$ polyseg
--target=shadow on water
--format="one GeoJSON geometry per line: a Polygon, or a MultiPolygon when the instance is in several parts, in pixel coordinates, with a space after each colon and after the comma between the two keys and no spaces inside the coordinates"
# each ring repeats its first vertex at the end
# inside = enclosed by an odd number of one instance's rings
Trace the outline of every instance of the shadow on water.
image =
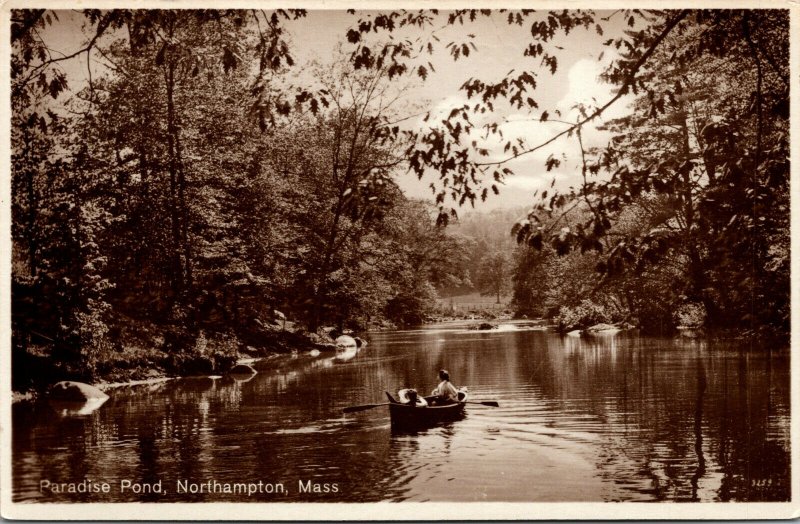
{"type": "Polygon", "coordinates": [[[426,435],[433,429],[440,428],[452,431],[454,423],[466,419],[467,415],[462,412],[450,416],[444,421],[436,421],[424,420],[401,422],[397,423],[391,422],[391,434],[393,437],[402,436],[415,436],[426,435]]]}
{"type": "Polygon", "coordinates": [[[563,337],[531,327],[493,332],[470,332],[462,326],[441,325],[427,330],[373,333],[368,347],[345,365],[333,365],[329,355],[301,355],[254,363],[258,373],[245,382],[230,377],[181,379],[148,387],[114,390],[105,405],[88,411],[53,408],[45,402],[13,405],[13,498],[18,501],[308,501],[699,501],[783,501],[790,497],[790,388],[788,351],[765,351],[724,342],[640,337],[633,334],[589,338],[563,337]],[[384,392],[412,386],[426,393],[436,385],[436,370],[446,367],[457,385],[469,385],[472,400],[497,400],[500,408],[469,405],[462,419],[423,428],[392,429],[387,406],[343,416],[345,406],[384,402],[384,392]],[[162,482],[168,491],[165,495],[125,493],[48,494],[40,491],[39,481],[77,482],[85,478],[117,484],[122,480],[144,483],[162,482]],[[286,492],[250,496],[214,493],[177,493],[178,480],[284,484],[286,492]],[[339,492],[302,493],[297,485],[309,482],[336,484],[339,492]]]}

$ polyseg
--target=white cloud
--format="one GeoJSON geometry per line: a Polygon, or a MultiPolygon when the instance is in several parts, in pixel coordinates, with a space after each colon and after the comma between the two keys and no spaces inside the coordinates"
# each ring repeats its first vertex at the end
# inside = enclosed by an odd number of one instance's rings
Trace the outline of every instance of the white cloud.
{"type": "MultiPolygon", "coordinates": [[[[599,77],[609,62],[609,58],[603,61],[587,59],[581,59],[574,63],[568,73],[568,87],[567,91],[558,103],[557,107],[565,117],[570,116],[567,120],[573,120],[579,115],[573,107],[579,104],[583,104],[592,109],[603,105],[613,98],[614,94],[613,86],[602,81],[599,77]]],[[[627,113],[627,105],[630,101],[629,96],[624,96],[605,111],[601,118],[605,120],[621,117],[627,113]]]]}

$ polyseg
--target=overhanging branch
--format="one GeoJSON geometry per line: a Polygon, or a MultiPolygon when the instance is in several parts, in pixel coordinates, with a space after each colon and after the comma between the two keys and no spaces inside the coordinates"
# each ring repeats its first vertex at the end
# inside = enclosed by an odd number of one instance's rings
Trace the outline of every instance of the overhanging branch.
{"type": "Polygon", "coordinates": [[[643,55],[639,59],[631,69],[625,81],[620,88],[616,95],[605,104],[586,117],[542,143],[532,148],[520,152],[505,159],[493,162],[475,163],[479,166],[485,166],[500,165],[543,148],[552,143],[563,136],[571,133],[576,129],[600,116],[604,112],[624,95],[627,94],[628,90],[635,80],[635,75],[646,62],[661,43],[666,37],[690,12],[689,10],[682,10],[669,22],[643,55]]]}

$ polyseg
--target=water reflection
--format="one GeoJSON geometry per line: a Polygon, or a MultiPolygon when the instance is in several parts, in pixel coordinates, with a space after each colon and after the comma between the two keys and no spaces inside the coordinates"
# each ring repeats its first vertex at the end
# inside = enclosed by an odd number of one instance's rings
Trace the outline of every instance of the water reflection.
{"type": "Polygon", "coordinates": [[[366,501],[389,500],[499,501],[636,500],[721,501],[789,500],[789,354],[690,339],[654,339],[624,333],[605,337],[562,337],[525,323],[502,331],[475,332],[462,325],[393,333],[374,333],[367,349],[345,365],[332,365],[331,355],[299,355],[254,363],[259,373],[244,381],[229,377],[182,379],[149,387],[116,390],[102,408],[77,416],[59,417],[48,404],[13,406],[14,498],[20,501],[225,501],[366,501]],[[344,406],[383,402],[383,392],[412,386],[424,392],[433,388],[437,369],[448,368],[456,384],[470,386],[472,400],[499,400],[500,409],[470,405],[464,419],[414,432],[392,432],[385,406],[343,417],[344,406]],[[76,482],[86,478],[116,483],[123,479],[147,483],[162,480],[168,491],[165,495],[124,493],[50,494],[39,492],[39,481],[76,482]],[[286,484],[287,494],[235,495],[175,492],[174,485],[179,480],[228,482],[272,481],[286,484]],[[339,484],[339,493],[299,493],[299,480],[339,484]]]}
{"type": "Polygon", "coordinates": [[[78,416],[87,416],[101,407],[106,402],[107,398],[92,398],[85,401],[69,401],[52,399],[48,399],[48,403],[52,410],[61,417],[78,416]]]}

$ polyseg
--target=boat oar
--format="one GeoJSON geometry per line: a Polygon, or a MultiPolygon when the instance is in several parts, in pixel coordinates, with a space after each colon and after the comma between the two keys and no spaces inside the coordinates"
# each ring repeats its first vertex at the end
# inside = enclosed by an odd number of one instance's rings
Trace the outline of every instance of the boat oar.
{"type": "Polygon", "coordinates": [[[347,407],[343,409],[343,413],[349,413],[358,412],[370,409],[381,406],[388,405],[391,403],[387,402],[385,403],[371,404],[347,407]]]}
{"type": "MultiPolygon", "coordinates": [[[[393,403],[391,402],[385,402],[387,403],[370,404],[354,406],[347,407],[343,409],[343,413],[350,413],[363,411],[377,407],[388,405],[393,403]]],[[[475,404],[487,406],[492,407],[499,407],[499,403],[495,401],[467,401],[466,404],[475,404]]]]}

